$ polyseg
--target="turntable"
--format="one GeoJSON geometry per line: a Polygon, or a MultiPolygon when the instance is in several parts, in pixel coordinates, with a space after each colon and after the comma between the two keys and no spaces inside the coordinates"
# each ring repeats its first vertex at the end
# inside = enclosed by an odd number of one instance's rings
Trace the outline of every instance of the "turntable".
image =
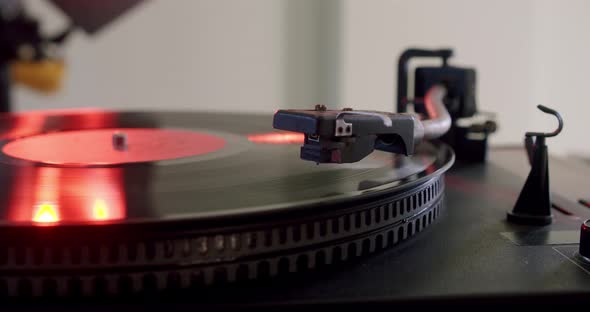
{"type": "MultiPolygon", "coordinates": [[[[477,165],[453,164],[453,151],[440,142],[420,143],[411,157],[377,150],[360,161],[347,164],[317,164],[297,158],[305,136],[293,132],[269,131],[271,116],[214,114],[178,112],[158,113],[83,111],[27,113],[2,116],[2,217],[0,291],[12,298],[35,296],[66,302],[78,297],[92,302],[101,296],[156,306],[177,303],[232,308],[243,306],[278,307],[311,304],[368,304],[387,306],[408,303],[504,302],[538,296],[541,301],[580,299],[588,285],[588,266],[578,254],[579,228],[583,219],[590,217],[587,208],[555,193],[552,224],[544,227],[508,224],[505,213],[513,207],[522,184],[526,158],[518,148],[493,150],[490,163],[477,165]]],[[[556,161],[554,180],[576,192],[574,177],[583,176],[584,168],[556,161]]]]}
{"type": "MultiPolygon", "coordinates": [[[[582,186],[571,179],[583,176],[584,167],[573,167],[573,163],[553,162],[560,193],[569,185],[567,196],[553,193],[552,224],[543,227],[508,223],[505,214],[514,207],[526,173],[526,156],[520,149],[493,149],[488,164],[455,164],[452,149],[437,140],[418,143],[410,156],[376,150],[357,162],[335,164],[301,160],[309,135],[270,129],[273,116],[263,115],[168,112],[110,112],[95,110],[8,114],[1,117],[2,133],[0,175],[3,184],[0,261],[0,291],[14,301],[36,295],[63,303],[78,297],[97,305],[102,297],[158,307],[180,304],[231,309],[246,306],[284,308],[320,303],[353,307],[359,304],[386,307],[405,304],[490,303],[534,299],[543,302],[581,300],[588,285],[588,263],[579,253],[580,225],[590,214],[585,207],[568,199],[582,186]]],[[[382,121],[382,116],[359,114],[346,117],[344,121],[358,128],[353,117],[382,121]]],[[[304,111],[332,121],[333,111],[304,111]]],[[[302,111],[286,112],[301,116],[302,111]]]]}
{"type": "Polygon", "coordinates": [[[586,184],[588,165],[548,157],[546,138],[559,134],[563,123],[558,113],[540,105],[542,111],[558,116],[559,128],[553,133],[526,133],[526,147],[488,149],[487,139],[497,128],[493,119],[476,120],[474,69],[449,66],[447,62],[453,51],[409,49],[399,59],[397,113],[329,109],[321,105],[309,109],[281,110],[272,115],[189,112],[115,112],[100,110],[40,111],[0,115],[0,295],[8,302],[27,303],[31,297],[75,309],[79,298],[97,308],[113,302],[133,303],[155,309],[188,308],[240,309],[299,309],[314,305],[350,308],[371,307],[389,309],[406,305],[515,302],[558,303],[584,301],[590,290],[590,228],[586,184]],[[444,61],[442,67],[416,69],[413,100],[407,94],[408,60],[417,57],[439,57],[444,61]]]}
{"type": "MultiPolygon", "coordinates": [[[[2,116],[1,178],[3,184],[0,261],[3,268],[0,289],[9,296],[82,296],[136,294],[252,280],[297,272],[344,261],[399,244],[424,231],[440,217],[444,209],[444,173],[453,163],[453,151],[443,143],[418,144],[410,156],[375,151],[366,159],[349,164],[317,164],[298,160],[297,153],[305,138],[301,133],[269,130],[269,116],[191,113],[75,112],[51,112],[2,116]]],[[[356,136],[361,129],[350,112],[345,119],[353,124],[356,136]]],[[[377,117],[372,116],[359,115],[364,119],[377,117]]]]}

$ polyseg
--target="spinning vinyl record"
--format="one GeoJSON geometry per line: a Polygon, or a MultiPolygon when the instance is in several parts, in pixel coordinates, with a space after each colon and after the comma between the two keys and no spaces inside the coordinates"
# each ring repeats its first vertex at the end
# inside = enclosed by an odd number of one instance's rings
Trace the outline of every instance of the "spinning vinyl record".
{"type": "Polygon", "coordinates": [[[414,155],[408,157],[376,151],[360,162],[349,164],[317,164],[298,159],[303,138],[302,134],[272,130],[272,116],[262,115],[171,112],[146,113],[136,112],[63,111],[59,112],[33,112],[0,117],[0,182],[4,190],[0,194],[0,292],[10,295],[35,294],[59,295],[134,292],[252,279],[311,268],[319,264],[330,264],[397,244],[432,224],[443,208],[444,188],[443,174],[453,163],[453,153],[446,145],[434,142],[421,144],[414,155]]]}

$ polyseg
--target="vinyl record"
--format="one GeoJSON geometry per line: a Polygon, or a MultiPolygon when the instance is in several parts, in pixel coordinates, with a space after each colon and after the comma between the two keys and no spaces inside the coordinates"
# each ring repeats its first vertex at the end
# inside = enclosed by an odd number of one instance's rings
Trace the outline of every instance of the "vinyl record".
{"type": "Polygon", "coordinates": [[[419,146],[415,155],[407,157],[376,151],[360,162],[351,164],[316,164],[298,159],[303,135],[272,130],[272,116],[222,113],[64,111],[60,112],[34,112],[0,117],[0,183],[4,189],[0,196],[0,288],[13,295],[23,293],[46,294],[46,279],[54,281],[56,294],[88,294],[168,288],[171,273],[178,287],[189,287],[196,283],[209,284],[217,280],[233,281],[302,270],[295,264],[305,258],[305,268],[313,267],[317,261],[331,263],[384,247],[392,246],[422,230],[437,218],[443,206],[444,186],[442,175],[453,163],[453,152],[441,143],[425,143],[419,146]]]}

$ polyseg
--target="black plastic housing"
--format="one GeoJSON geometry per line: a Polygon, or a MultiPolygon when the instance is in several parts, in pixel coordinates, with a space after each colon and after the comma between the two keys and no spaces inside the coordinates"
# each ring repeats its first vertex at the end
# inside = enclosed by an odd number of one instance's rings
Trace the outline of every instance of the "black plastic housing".
{"type": "Polygon", "coordinates": [[[476,70],[472,68],[455,67],[448,64],[448,59],[454,54],[451,49],[430,50],[420,49],[407,49],[400,55],[398,64],[397,107],[398,112],[408,112],[408,104],[413,104],[415,112],[422,114],[427,114],[423,101],[428,90],[436,85],[443,85],[447,92],[444,103],[452,119],[452,126],[446,134],[441,137],[442,141],[452,146],[455,150],[458,161],[468,163],[484,163],[487,157],[488,141],[489,134],[495,132],[497,127],[495,121],[487,117],[484,122],[471,120],[477,114],[476,97],[476,70]],[[410,59],[430,57],[442,59],[442,66],[419,67],[415,69],[413,99],[408,98],[408,76],[410,59]],[[464,119],[469,121],[460,125],[457,121],[464,119]]]}
{"type": "MultiPolygon", "coordinates": [[[[415,77],[414,98],[423,98],[428,90],[433,86],[439,84],[444,85],[447,91],[447,96],[445,100],[445,104],[449,113],[453,119],[468,117],[473,116],[476,112],[476,71],[471,68],[463,68],[448,66],[444,67],[420,67],[415,70],[415,77]]],[[[423,111],[422,107],[419,111],[423,111]]],[[[415,104],[416,107],[420,106],[415,104]]]]}

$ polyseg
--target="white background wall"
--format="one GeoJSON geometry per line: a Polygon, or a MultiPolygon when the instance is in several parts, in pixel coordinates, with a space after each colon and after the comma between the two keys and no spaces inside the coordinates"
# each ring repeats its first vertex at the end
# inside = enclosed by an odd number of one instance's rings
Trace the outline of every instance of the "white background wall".
{"type": "MultiPolygon", "coordinates": [[[[585,116],[590,114],[590,105],[586,104],[582,94],[590,80],[586,74],[590,68],[585,60],[590,51],[590,45],[586,33],[590,26],[590,20],[586,17],[590,3],[583,0],[552,1],[548,0],[492,1],[476,0],[414,1],[396,0],[248,0],[149,0],[91,38],[80,31],[72,37],[65,51],[69,71],[64,88],[58,95],[46,96],[22,89],[16,90],[16,105],[18,110],[69,107],[99,107],[121,109],[175,109],[272,112],[280,107],[312,107],[315,103],[392,111],[395,94],[395,65],[400,52],[410,46],[431,48],[454,47],[456,54],[451,63],[476,67],[478,71],[478,104],[482,110],[497,112],[501,129],[492,139],[495,144],[520,143],[526,130],[549,130],[555,127],[553,120],[535,109],[535,105],[541,103],[559,110],[564,116],[566,126],[561,136],[550,141],[550,151],[562,153],[582,152],[590,154],[590,145],[584,137],[588,129],[585,116]]],[[[47,31],[56,30],[65,24],[63,16],[46,1],[28,0],[29,9],[43,19],[47,31]]]]}
{"type": "MultiPolygon", "coordinates": [[[[560,152],[575,153],[590,156],[590,122],[588,122],[590,114],[590,99],[587,95],[590,88],[590,63],[588,59],[590,52],[590,21],[588,13],[590,12],[590,1],[576,0],[559,1],[543,0],[534,2],[535,23],[534,42],[534,65],[533,69],[534,85],[532,97],[535,102],[545,103],[558,109],[564,117],[566,123],[562,137],[551,139],[553,149],[560,152]]],[[[537,128],[547,128],[547,118],[539,118],[537,114],[533,124],[537,128]]]]}

